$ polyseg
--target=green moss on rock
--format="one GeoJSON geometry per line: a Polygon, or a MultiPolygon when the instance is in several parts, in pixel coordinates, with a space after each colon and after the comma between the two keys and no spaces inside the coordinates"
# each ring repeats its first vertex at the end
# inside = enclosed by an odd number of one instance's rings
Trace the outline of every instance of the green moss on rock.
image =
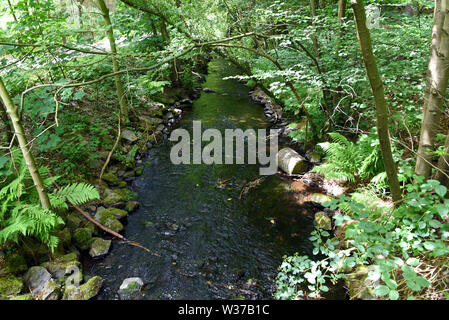
{"type": "Polygon", "coordinates": [[[18,278],[13,276],[6,276],[8,277],[4,277],[0,278],[0,295],[15,295],[20,293],[23,287],[23,282],[22,278],[18,278]]]}
{"type": "Polygon", "coordinates": [[[90,279],[84,284],[78,287],[74,285],[70,285],[66,287],[62,300],[88,300],[97,295],[101,287],[102,283],[102,277],[97,276],[90,279]]]}
{"type": "Polygon", "coordinates": [[[95,220],[106,227],[116,232],[123,230],[123,226],[113,214],[109,212],[104,212],[107,210],[103,210],[95,215],[95,220]]]}
{"type": "Polygon", "coordinates": [[[74,242],[75,246],[81,250],[86,250],[89,248],[92,241],[92,233],[91,229],[87,228],[79,228],[75,230],[73,237],[74,242]]]}
{"type": "Polygon", "coordinates": [[[126,217],[128,214],[128,212],[124,210],[116,208],[107,208],[109,209],[105,209],[100,212],[100,216],[102,214],[112,214],[116,219],[120,219],[126,217]]]}

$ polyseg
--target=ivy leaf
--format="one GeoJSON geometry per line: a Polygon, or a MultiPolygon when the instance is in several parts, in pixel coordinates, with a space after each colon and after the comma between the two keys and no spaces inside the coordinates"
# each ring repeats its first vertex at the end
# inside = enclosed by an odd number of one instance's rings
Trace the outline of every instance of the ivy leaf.
{"type": "Polygon", "coordinates": [[[415,258],[410,258],[408,259],[407,259],[406,263],[411,266],[414,267],[418,266],[419,262],[419,259],[415,258]]]}
{"type": "Polygon", "coordinates": [[[411,290],[415,291],[419,291],[421,290],[421,286],[416,282],[412,280],[407,280],[407,285],[411,290]]]}

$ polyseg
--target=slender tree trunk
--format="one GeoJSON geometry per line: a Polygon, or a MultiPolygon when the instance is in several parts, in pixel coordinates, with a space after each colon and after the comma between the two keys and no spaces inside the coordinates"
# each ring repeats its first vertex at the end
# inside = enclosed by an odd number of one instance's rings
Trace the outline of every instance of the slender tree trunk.
{"type": "MultiPolygon", "coordinates": [[[[117,72],[120,70],[117,58],[116,59],[117,51],[113,31],[112,25],[109,13],[109,10],[105,4],[104,0],[97,0],[104,19],[105,23],[107,27],[107,35],[110,45],[112,55],[113,71],[117,72]]],[[[115,75],[115,81],[116,89],[120,107],[122,119],[121,120],[122,124],[125,125],[128,123],[128,108],[124,92],[122,81],[120,75],[115,75]]]]}
{"type": "MultiPolygon", "coordinates": [[[[172,83],[175,87],[180,85],[179,80],[177,73],[179,66],[178,61],[174,60],[171,66],[170,79],[172,83]]],[[[160,28],[161,34],[165,42],[169,43],[170,41],[170,36],[167,29],[165,21],[161,19],[159,24],[160,28]]]]}
{"type": "Polygon", "coordinates": [[[415,174],[429,178],[431,174],[431,167],[432,155],[430,152],[434,150],[435,137],[438,129],[443,106],[444,97],[449,77],[448,61],[449,55],[449,0],[436,0],[432,33],[431,47],[427,75],[427,86],[425,96],[424,108],[417,159],[415,169],[415,174]]]}
{"type": "Polygon", "coordinates": [[[17,108],[11,99],[3,82],[0,77],[0,95],[3,102],[6,107],[7,112],[10,118],[13,125],[14,131],[19,143],[20,148],[31,176],[35,186],[38,193],[41,204],[44,209],[51,209],[51,204],[42,179],[38,171],[33,155],[31,154],[25,134],[25,132],[20,120],[17,108]]]}
{"type": "Polygon", "coordinates": [[[8,0],[8,5],[10,10],[15,22],[18,22],[17,17],[16,17],[14,9],[10,1],[11,0],[8,0]]]}
{"type": "MultiPolygon", "coordinates": [[[[319,57],[320,55],[320,54],[317,36],[313,35],[311,36],[316,56],[319,57]]],[[[316,16],[316,4],[315,0],[310,0],[310,3],[312,15],[312,19],[314,20],[316,16]]],[[[315,25],[314,21],[311,25],[315,25]]]]}
{"type": "Polygon", "coordinates": [[[440,156],[438,163],[438,169],[440,169],[436,171],[435,179],[439,180],[441,184],[446,186],[449,187],[449,178],[448,180],[449,172],[449,131],[448,134],[446,138],[445,147],[444,147],[446,155],[440,156]]]}
{"type": "Polygon", "coordinates": [[[342,19],[345,17],[346,11],[346,1],[348,0],[339,0],[338,3],[338,22],[341,23],[342,23],[342,19]]]}
{"type": "Polygon", "coordinates": [[[366,25],[366,15],[363,0],[351,0],[351,5],[353,9],[359,41],[366,70],[374,97],[376,109],[377,131],[383,160],[386,171],[393,200],[396,204],[402,197],[395,164],[392,156],[388,124],[388,117],[383,85],[382,81],[379,74],[373,53],[371,40],[369,31],[366,25]]]}

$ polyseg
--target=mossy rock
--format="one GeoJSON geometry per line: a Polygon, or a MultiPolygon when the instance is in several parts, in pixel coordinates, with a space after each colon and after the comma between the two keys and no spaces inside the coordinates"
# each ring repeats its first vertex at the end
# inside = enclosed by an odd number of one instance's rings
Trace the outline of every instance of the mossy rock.
{"type": "Polygon", "coordinates": [[[333,198],[331,196],[319,193],[313,193],[310,199],[311,202],[314,202],[322,205],[323,204],[326,202],[330,202],[333,198]]]}
{"type": "Polygon", "coordinates": [[[117,206],[123,204],[127,201],[127,197],[125,191],[121,190],[122,189],[117,190],[105,189],[104,194],[105,198],[102,202],[106,207],[117,206]]]}
{"type": "Polygon", "coordinates": [[[65,218],[67,227],[71,229],[72,231],[76,229],[80,226],[82,222],[81,218],[77,216],[77,213],[73,212],[68,214],[67,213],[66,220],[65,218]]]}
{"type": "Polygon", "coordinates": [[[89,255],[92,257],[96,257],[104,255],[108,253],[111,245],[111,240],[107,240],[100,238],[94,238],[93,243],[92,241],[90,252],[89,250],[89,255]]]}
{"type": "Polygon", "coordinates": [[[111,172],[106,172],[102,177],[103,180],[107,182],[110,186],[116,186],[120,188],[123,188],[127,186],[127,183],[124,181],[118,178],[115,174],[111,172]]]}
{"type": "Polygon", "coordinates": [[[87,228],[79,228],[74,231],[73,240],[74,243],[77,248],[81,250],[88,250],[92,241],[92,233],[91,229],[87,228]]]}
{"type": "Polygon", "coordinates": [[[315,221],[316,225],[319,229],[330,230],[332,229],[332,224],[331,219],[325,212],[321,211],[320,211],[315,214],[315,221]]]}
{"type": "Polygon", "coordinates": [[[116,232],[120,232],[124,228],[122,224],[120,222],[113,214],[109,212],[105,212],[105,210],[103,210],[95,215],[95,220],[106,227],[116,232]]]}
{"type": "Polygon", "coordinates": [[[14,274],[26,271],[28,268],[25,258],[21,255],[17,254],[12,254],[7,258],[6,269],[8,273],[14,274]]]}
{"type": "Polygon", "coordinates": [[[121,219],[127,216],[128,214],[128,212],[124,210],[116,208],[107,208],[109,209],[105,209],[100,212],[100,215],[105,214],[111,214],[117,219],[121,219]]]}
{"type": "Polygon", "coordinates": [[[78,287],[74,285],[68,285],[66,288],[62,300],[88,300],[97,295],[101,287],[102,283],[102,278],[98,276],[94,276],[96,277],[91,278],[84,284],[78,287]]]}
{"type": "Polygon", "coordinates": [[[142,167],[138,167],[137,169],[136,167],[135,174],[137,176],[139,176],[143,174],[143,169],[142,167]]]}
{"type": "Polygon", "coordinates": [[[22,278],[20,278],[12,276],[6,276],[8,277],[4,277],[0,278],[0,295],[7,295],[7,296],[11,295],[15,295],[20,293],[23,287],[23,282],[22,278]]]}
{"type": "Polygon", "coordinates": [[[58,232],[59,243],[65,247],[69,247],[71,243],[71,233],[69,228],[67,227],[58,232]]]}
{"type": "Polygon", "coordinates": [[[30,294],[22,294],[24,295],[20,295],[14,296],[8,299],[11,300],[34,300],[32,295],[30,294]]]}
{"type": "Polygon", "coordinates": [[[73,272],[73,270],[82,270],[82,266],[80,262],[76,260],[68,261],[62,261],[54,260],[56,261],[47,262],[41,265],[51,274],[53,278],[58,279],[59,279],[73,272]]]}
{"type": "Polygon", "coordinates": [[[134,201],[129,201],[127,202],[125,207],[126,211],[131,212],[129,213],[136,211],[140,204],[138,203],[140,202],[134,201]]]}
{"type": "Polygon", "coordinates": [[[348,275],[345,281],[351,299],[373,300],[377,300],[373,292],[375,288],[378,284],[378,281],[373,281],[368,278],[368,273],[375,267],[362,265],[357,268],[354,272],[348,275]]]}

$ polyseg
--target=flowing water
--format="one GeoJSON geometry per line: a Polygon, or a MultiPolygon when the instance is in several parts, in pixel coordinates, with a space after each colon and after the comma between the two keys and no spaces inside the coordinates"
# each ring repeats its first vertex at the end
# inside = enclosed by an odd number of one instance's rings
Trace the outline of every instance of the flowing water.
{"type": "MultiPolygon", "coordinates": [[[[275,279],[282,256],[297,252],[311,255],[311,246],[307,239],[313,229],[312,214],[316,209],[311,206],[300,206],[290,199],[288,188],[289,184],[277,175],[270,176],[249,191],[246,197],[239,199],[243,186],[259,178],[259,165],[209,165],[203,164],[175,165],[170,162],[170,148],[175,143],[167,141],[151,149],[143,174],[134,182],[133,187],[139,196],[140,208],[129,216],[124,236],[139,242],[161,256],[152,255],[139,248],[114,242],[110,253],[104,258],[97,261],[88,260],[85,264],[86,273],[103,276],[104,283],[98,299],[115,299],[121,282],[127,277],[141,277],[146,284],[141,294],[135,299],[270,299],[275,289],[275,279]]],[[[248,95],[249,89],[235,80],[222,80],[226,76],[237,73],[225,61],[212,61],[209,65],[209,74],[203,86],[217,91],[212,93],[203,93],[194,103],[192,110],[185,114],[179,126],[192,132],[192,120],[202,121],[202,129],[217,128],[222,132],[226,129],[268,128],[268,122],[263,113],[263,107],[252,102],[248,95]]]]}

